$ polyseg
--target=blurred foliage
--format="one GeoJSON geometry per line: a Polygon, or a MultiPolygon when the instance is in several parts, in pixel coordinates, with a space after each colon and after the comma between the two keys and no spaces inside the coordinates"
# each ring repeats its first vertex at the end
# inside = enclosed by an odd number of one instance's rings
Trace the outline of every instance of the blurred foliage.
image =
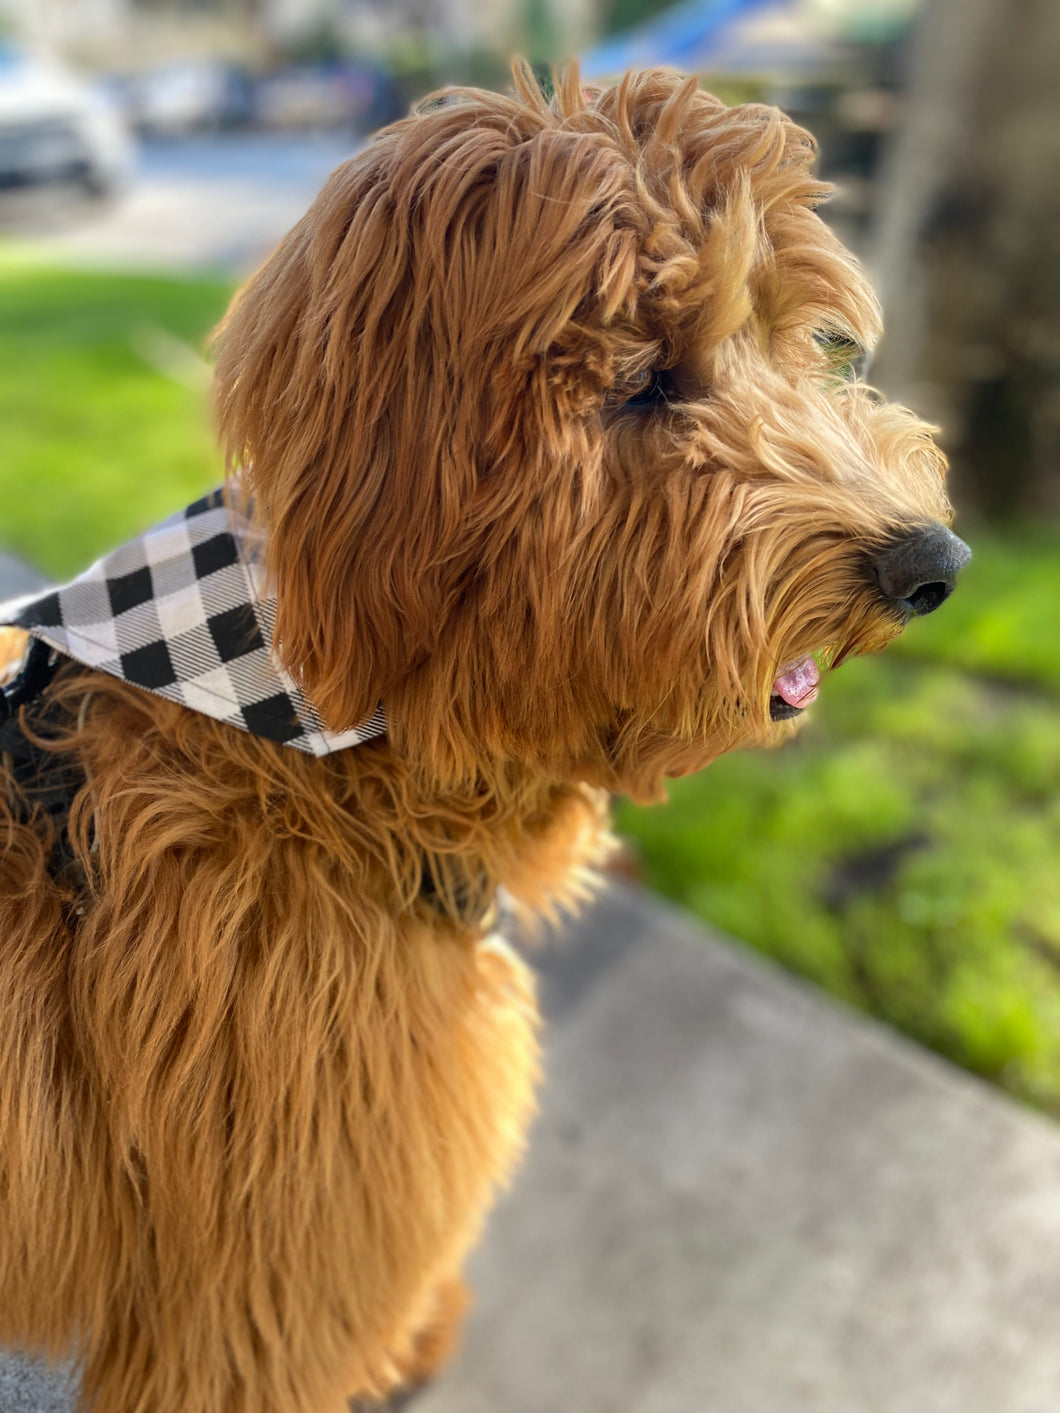
{"type": "Polygon", "coordinates": [[[637,27],[656,17],[668,9],[672,8],[673,0],[610,0],[602,8],[602,34],[607,35],[615,35],[637,27]]]}
{"type": "Polygon", "coordinates": [[[350,57],[350,47],[336,20],[322,12],[314,22],[283,47],[280,56],[284,62],[292,64],[337,64],[350,57]]]}
{"type": "MultiPolygon", "coordinates": [[[[780,751],[730,755],[696,778],[673,782],[670,804],[644,812],[622,804],[619,823],[640,852],[647,881],[725,930],[1016,1093],[1060,1114],[1060,656],[1054,624],[1060,593],[1060,531],[1039,526],[1001,536],[971,533],[976,556],[953,599],[936,615],[917,623],[882,657],[850,662],[828,679],[800,737],[780,751]]],[[[0,254],[0,407],[7,453],[0,468],[0,542],[57,575],[66,574],[217,482],[222,469],[209,432],[202,366],[195,360],[230,293],[220,282],[67,272],[0,254]]]]}
{"type": "Polygon", "coordinates": [[[522,0],[522,21],[521,52],[532,64],[548,66],[562,48],[557,23],[552,7],[547,0],[522,0]]]}

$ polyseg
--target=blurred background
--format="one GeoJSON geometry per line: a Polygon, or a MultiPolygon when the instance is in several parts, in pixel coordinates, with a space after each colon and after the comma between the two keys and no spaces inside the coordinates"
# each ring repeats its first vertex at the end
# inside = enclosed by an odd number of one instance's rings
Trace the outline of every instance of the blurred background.
{"type": "Polygon", "coordinates": [[[697,73],[728,101],[760,100],[781,105],[819,136],[823,172],[837,184],[828,216],[866,262],[883,295],[889,333],[871,378],[940,423],[953,470],[959,529],[976,553],[954,599],[880,658],[849,663],[828,685],[803,734],[781,752],[739,754],[674,787],[667,807],[619,811],[632,867],[644,881],[731,934],[1048,1112],[1060,1113],[1060,368],[1060,7],[1050,0],[613,0],[0,0],[0,549],[60,577],[219,481],[222,469],[208,429],[204,341],[236,284],[300,214],[329,170],[421,94],[450,81],[503,86],[511,53],[543,66],[579,55],[586,73],[605,77],[633,64],[664,64],[697,73]]]}

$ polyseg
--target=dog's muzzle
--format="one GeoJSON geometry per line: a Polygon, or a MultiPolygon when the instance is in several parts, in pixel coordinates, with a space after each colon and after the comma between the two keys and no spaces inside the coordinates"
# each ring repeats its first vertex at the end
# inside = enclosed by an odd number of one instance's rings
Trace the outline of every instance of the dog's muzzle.
{"type": "MultiPolygon", "coordinates": [[[[958,575],[971,559],[971,552],[967,545],[939,522],[931,522],[895,537],[870,563],[872,577],[886,600],[905,618],[927,615],[940,606],[954,590],[958,575]]],[[[793,720],[817,695],[818,672],[813,659],[808,657],[790,665],[775,681],[770,699],[770,716],[773,721],[793,720]]]]}
{"type": "Polygon", "coordinates": [[[958,575],[971,559],[971,552],[967,545],[942,524],[935,522],[917,528],[891,543],[872,562],[872,572],[883,595],[907,616],[922,616],[932,612],[947,599],[955,587],[958,575]]]}

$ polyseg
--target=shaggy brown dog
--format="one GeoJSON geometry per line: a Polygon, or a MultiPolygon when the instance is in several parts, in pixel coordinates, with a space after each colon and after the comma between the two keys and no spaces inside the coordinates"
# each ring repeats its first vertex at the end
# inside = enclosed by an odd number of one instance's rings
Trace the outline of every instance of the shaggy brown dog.
{"type": "Polygon", "coordinates": [[[576,902],[606,840],[604,791],[657,799],[664,777],[696,770],[732,747],[774,740],[814,691],[816,668],[879,647],[947,594],[959,563],[931,429],[846,376],[840,366],[877,337],[877,307],[856,264],[819,219],[810,139],[773,109],[723,104],[670,74],[631,74],[616,88],[589,92],[569,73],[550,102],[522,72],[516,98],[464,91],[429,101],[333,174],[314,206],[237,299],[219,334],[218,389],[224,439],[266,530],[281,657],[331,727],[349,727],[385,703],[386,737],[315,760],[72,664],[27,714],[59,767],[76,770],[64,868],[56,866],[51,823],[9,777],[0,840],[0,1342],[81,1358],[84,1407],[99,1413],[340,1413],[349,1394],[375,1395],[427,1374],[444,1353],[461,1303],[460,1265],[524,1140],[537,1068],[533,990],[523,965],[489,932],[499,885],[533,911],[576,902]]]}

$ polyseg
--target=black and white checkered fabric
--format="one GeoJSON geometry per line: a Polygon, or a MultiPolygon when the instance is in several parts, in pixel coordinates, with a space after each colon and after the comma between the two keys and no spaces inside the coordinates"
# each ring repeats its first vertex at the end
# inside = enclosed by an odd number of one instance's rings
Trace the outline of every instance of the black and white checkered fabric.
{"type": "Polygon", "coordinates": [[[320,757],[385,733],[383,708],[352,730],[330,731],[272,651],[276,600],[267,594],[261,531],[225,503],[218,490],[106,556],[68,585],[0,609],[0,621],[23,627],[55,649],[80,662],[231,725],[320,757]]]}

